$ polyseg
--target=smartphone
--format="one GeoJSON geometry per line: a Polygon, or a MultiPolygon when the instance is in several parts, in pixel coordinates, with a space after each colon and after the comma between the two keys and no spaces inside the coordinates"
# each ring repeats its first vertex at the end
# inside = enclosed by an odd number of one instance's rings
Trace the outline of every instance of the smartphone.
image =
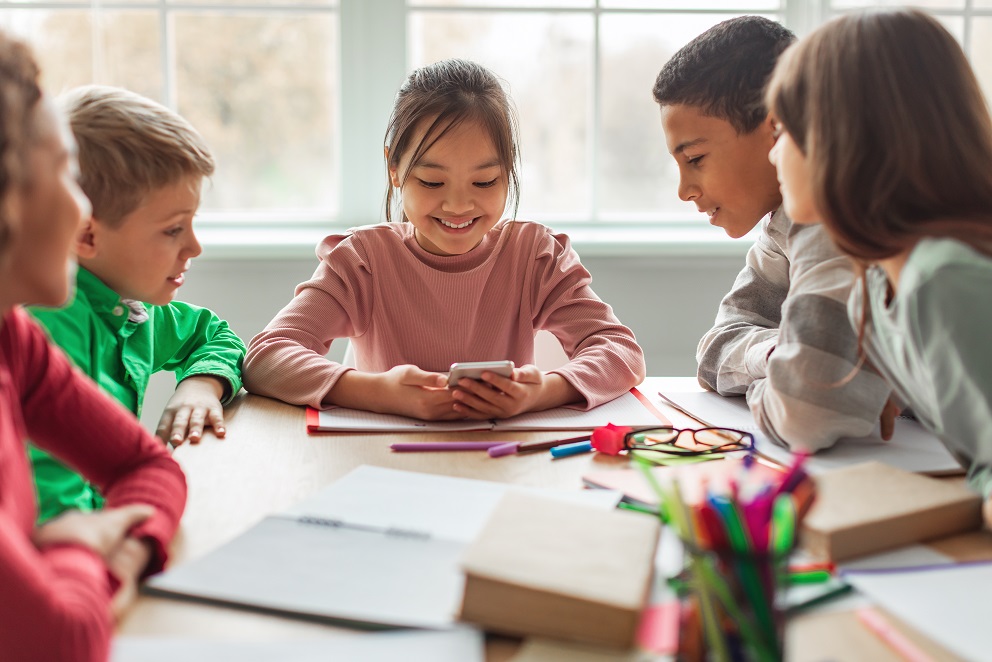
{"type": "Polygon", "coordinates": [[[500,361],[488,361],[455,363],[451,365],[448,378],[448,387],[453,389],[461,378],[469,378],[479,380],[483,372],[487,371],[507,377],[511,377],[513,373],[514,365],[513,361],[505,360],[500,361]]]}

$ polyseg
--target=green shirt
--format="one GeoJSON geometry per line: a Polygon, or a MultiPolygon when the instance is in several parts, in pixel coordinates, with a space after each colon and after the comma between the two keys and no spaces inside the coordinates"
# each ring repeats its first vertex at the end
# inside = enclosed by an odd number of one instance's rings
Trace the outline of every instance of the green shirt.
{"type": "MultiPolygon", "coordinates": [[[[870,359],[922,424],[938,436],[968,469],[970,485],[987,496],[992,492],[992,318],[992,259],[953,239],[923,239],[913,248],[900,274],[898,290],[889,302],[888,278],[879,266],[870,268],[866,274],[869,306],[864,345],[870,359]]],[[[849,309],[856,326],[861,316],[861,287],[854,287],[849,309]]]]}
{"type": "MultiPolygon", "coordinates": [[[[244,342],[211,310],[179,302],[162,306],[144,305],[149,317],[143,322],[130,322],[128,305],[92,273],[80,266],[77,277],[75,299],[67,307],[60,309],[28,308],[31,313],[78,368],[134,414],[140,416],[144,396],[151,374],[164,370],[175,372],[178,382],[193,375],[212,375],[227,381],[224,402],[228,403],[241,388],[241,366],[245,353],[244,342]]],[[[103,500],[94,487],[59,461],[33,446],[28,446],[38,491],[39,523],[70,509],[91,510],[101,507],[103,500]]]]}

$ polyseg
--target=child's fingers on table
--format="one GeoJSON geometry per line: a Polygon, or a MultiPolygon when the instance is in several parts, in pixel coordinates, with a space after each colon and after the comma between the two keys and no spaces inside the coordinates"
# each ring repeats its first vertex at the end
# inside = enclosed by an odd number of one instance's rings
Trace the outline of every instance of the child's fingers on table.
{"type": "Polygon", "coordinates": [[[169,442],[174,446],[181,445],[185,440],[192,409],[188,407],[181,407],[176,412],[172,421],[171,430],[169,437],[169,442]]]}
{"type": "Polygon", "coordinates": [[[163,413],[157,426],[155,434],[164,442],[170,442],[170,435],[175,414],[174,410],[170,409],[166,409],[163,413]]]}
{"type": "Polygon", "coordinates": [[[192,443],[198,443],[201,439],[208,412],[208,408],[204,406],[197,406],[192,408],[188,424],[185,433],[185,438],[192,443]]]}
{"type": "Polygon", "coordinates": [[[220,405],[215,406],[211,406],[208,411],[208,417],[210,426],[213,430],[216,437],[224,437],[226,433],[226,429],[224,420],[223,409],[220,405]]]}

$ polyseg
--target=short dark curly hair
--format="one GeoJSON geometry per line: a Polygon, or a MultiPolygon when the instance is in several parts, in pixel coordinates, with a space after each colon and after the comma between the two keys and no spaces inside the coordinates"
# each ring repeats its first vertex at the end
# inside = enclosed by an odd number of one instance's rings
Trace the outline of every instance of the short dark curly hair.
{"type": "Polygon", "coordinates": [[[781,53],[797,40],[795,35],[779,23],[759,16],[743,16],[721,22],[698,36],[677,52],[663,67],[656,79],[653,90],[654,99],[662,106],[677,105],[698,106],[705,114],[728,121],[740,134],[749,133],[757,128],[768,114],[764,100],[764,89],[781,53]]]}
{"type": "MultiPolygon", "coordinates": [[[[32,133],[33,110],[41,99],[42,93],[39,81],[39,68],[29,47],[24,43],[0,31],[0,200],[5,200],[15,186],[19,185],[24,181],[27,150],[32,133]]],[[[6,216],[5,205],[0,205],[0,254],[4,250],[12,232],[10,221],[6,216]]]]}

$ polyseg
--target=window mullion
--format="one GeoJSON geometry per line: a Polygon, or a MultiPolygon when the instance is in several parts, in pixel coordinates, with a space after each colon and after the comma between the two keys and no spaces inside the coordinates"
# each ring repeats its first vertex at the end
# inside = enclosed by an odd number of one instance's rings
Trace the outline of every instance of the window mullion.
{"type": "Polygon", "coordinates": [[[380,220],[384,197],[385,173],[383,165],[382,140],[395,95],[406,74],[406,5],[404,0],[340,0],[341,97],[340,125],[337,130],[340,138],[341,177],[340,221],[348,226],[372,223],[380,220]]]}

